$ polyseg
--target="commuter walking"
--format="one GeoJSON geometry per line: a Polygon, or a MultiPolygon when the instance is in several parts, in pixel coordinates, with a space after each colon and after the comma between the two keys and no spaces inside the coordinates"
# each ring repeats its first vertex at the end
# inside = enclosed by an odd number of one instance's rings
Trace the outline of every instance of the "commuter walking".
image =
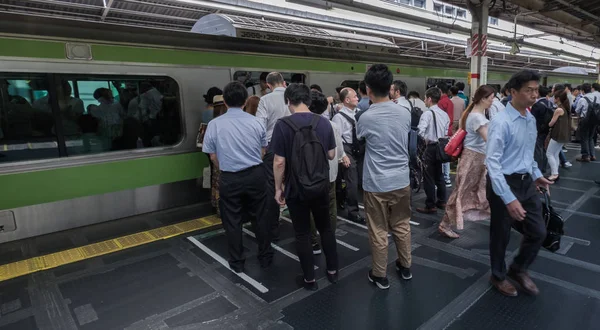
{"type": "Polygon", "coordinates": [[[538,92],[540,75],[533,71],[524,70],[514,74],[506,85],[512,99],[507,105],[505,110],[494,117],[489,126],[486,153],[486,163],[488,171],[487,196],[491,211],[490,239],[491,283],[503,294],[509,296],[517,296],[517,290],[506,278],[507,276],[517,282],[526,293],[536,295],[540,292],[526,271],[535,259],[546,235],[545,223],[542,214],[542,206],[536,187],[548,189],[550,182],[542,176],[533,157],[536,140],[535,117],[526,109],[535,103],[538,92]],[[522,233],[523,237],[519,251],[508,271],[505,262],[505,253],[509,242],[511,226],[522,233]]]}
{"type": "Polygon", "coordinates": [[[492,86],[484,85],[477,89],[470,105],[463,113],[460,119],[459,127],[467,132],[463,144],[463,151],[459,161],[456,179],[456,186],[448,200],[443,218],[438,228],[440,233],[449,238],[459,238],[458,234],[452,230],[452,225],[461,231],[464,227],[464,219],[474,221],[488,219],[490,215],[489,204],[486,198],[486,183],[485,148],[487,139],[488,121],[485,115],[486,110],[491,106],[495,97],[495,91],[492,86]]]}
{"type": "Polygon", "coordinates": [[[297,254],[304,274],[296,279],[298,285],[308,290],[318,290],[314,269],[314,257],[311,245],[310,214],[312,213],[315,224],[320,234],[325,255],[328,280],[333,283],[337,282],[338,272],[338,262],[336,241],[329,217],[329,161],[336,158],[336,146],[334,132],[331,125],[327,119],[310,112],[309,107],[311,103],[310,90],[306,85],[293,83],[285,90],[284,99],[292,115],[284,118],[275,125],[273,139],[275,190],[275,200],[281,205],[287,204],[295,233],[297,254]]]}
{"type": "Polygon", "coordinates": [[[593,105],[600,103],[600,85],[595,83],[591,86],[588,84],[583,84],[582,87],[584,92],[584,96],[578,103],[575,111],[579,118],[579,125],[578,129],[580,134],[581,152],[581,156],[575,159],[580,162],[588,162],[596,160],[595,153],[595,147],[594,138],[596,134],[596,124],[588,114],[593,105]]]}
{"type": "Polygon", "coordinates": [[[227,238],[229,250],[229,267],[237,273],[244,272],[245,258],[243,254],[242,233],[242,225],[245,220],[251,219],[258,243],[258,257],[261,267],[267,267],[272,263],[273,253],[269,238],[269,224],[264,216],[266,195],[264,187],[265,175],[262,166],[262,157],[267,146],[267,142],[265,129],[256,118],[242,110],[248,95],[246,87],[238,82],[233,82],[224,87],[223,94],[224,103],[229,108],[226,113],[214,119],[209,123],[205,136],[203,146],[203,152],[210,154],[211,161],[221,170],[219,186],[220,198],[219,202],[223,225],[227,238]]]}
{"type": "Polygon", "coordinates": [[[570,141],[571,134],[570,121],[570,113],[569,109],[570,105],[567,91],[564,90],[554,95],[555,102],[558,106],[554,112],[551,120],[548,126],[550,127],[550,140],[548,144],[546,154],[550,168],[551,174],[547,179],[554,182],[559,180],[559,176],[558,168],[559,166],[559,154],[561,151],[563,146],[570,141]]]}
{"type": "Polygon", "coordinates": [[[355,117],[358,103],[358,98],[355,91],[350,88],[343,88],[339,93],[341,101],[343,102],[343,108],[334,116],[332,121],[341,128],[345,154],[350,158],[350,167],[343,169],[342,175],[346,183],[347,199],[346,197],[348,219],[353,222],[364,223],[364,218],[360,215],[358,203],[359,173],[359,163],[361,163],[364,155],[362,155],[359,141],[356,135],[356,121],[355,117]]]}
{"type": "Polygon", "coordinates": [[[438,140],[447,136],[448,128],[450,124],[450,120],[447,114],[439,108],[438,103],[442,96],[441,90],[435,86],[426,91],[425,98],[425,103],[430,110],[423,113],[419,122],[418,130],[419,135],[425,140],[426,148],[424,155],[425,170],[424,177],[424,187],[426,196],[425,208],[417,208],[417,212],[430,214],[438,212],[436,207],[442,209],[446,207],[446,186],[444,180],[442,169],[442,164],[438,157],[438,140]]]}
{"type": "Polygon", "coordinates": [[[271,227],[270,233],[272,241],[278,241],[280,232],[279,225],[280,207],[272,198],[275,194],[275,187],[273,171],[273,165],[274,153],[271,146],[273,143],[272,139],[274,127],[280,118],[291,115],[284,99],[284,93],[286,89],[286,84],[282,75],[277,72],[272,72],[267,75],[266,80],[268,87],[272,92],[261,97],[256,115],[266,129],[266,135],[269,146],[263,160],[266,177],[266,189],[267,193],[266,210],[265,216],[271,227]]]}
{"type": "Polygon", "coordinates": [[[408,141],[411,117],[410,110],[396,104],[388,99],[388,94],[394,77],[386,65],[380,64],[371,67],[364,76],[368,94],[373,103],[358,123],[357,136],[366,140],[366,148],[364,182],[364,198],[372,257],[372,269],[368,274],[368,280],[381,289],[388,289],[390,285],[387,276],[388,250],[388,230],[392,233],[397,252],[396,269],[404,280],[411,280],[411,230],[409,222],[411,218],[408,141]]]}

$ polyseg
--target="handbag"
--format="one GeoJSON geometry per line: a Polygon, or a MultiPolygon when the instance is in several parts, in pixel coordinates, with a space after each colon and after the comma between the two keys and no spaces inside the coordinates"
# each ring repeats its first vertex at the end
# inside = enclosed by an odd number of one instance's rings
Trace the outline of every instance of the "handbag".
{"type": "Polygon", "coordinates": [[[456,158],[460,157],[461,154],[463,150],[463,145],[467,132],[461,128],[458,129],[458,130],[450,139],[444,150],[449,156],[456,158]]]}
{"type": "Polygon", "coordinates": [[[438,143],[437,144],[436,160],[440,161],[442,163],[447,163],[452,161],[452,159],[445,151],[445,149],[449,141],[449,139],[445,137],[440,139],[437,133],[437,125],[435,113],[433,109],[431,109],[433,117],[435,135],[438,143]]]}
{"type": "Polygon", "coordinates": [[[547,190],[541,189],[544,198],[544,202],[542,204],[543,217],[545,221],[547,234],[542,246],[551,252],[555,252],[560,249],[560,245],[561,239],[564,234],[564,221],[559,213],[558,213],[553,209],[547,190]]]}

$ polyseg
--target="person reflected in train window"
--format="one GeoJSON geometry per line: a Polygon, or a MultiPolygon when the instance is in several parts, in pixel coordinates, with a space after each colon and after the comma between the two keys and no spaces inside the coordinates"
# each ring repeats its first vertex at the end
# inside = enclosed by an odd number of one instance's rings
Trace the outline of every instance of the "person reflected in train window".
{"type": "Polygon", "coordinates": [[[332,121],[338,125],[341,129],[345,154],[350,158],[350,167],[346,168],[342,168],[343,172],[341,175],[346,184],[346,192],[347,216],[349,220],[360,224],[364,224],[365,220],[359,212],[358,197],[359,186],[361,182],[359,178],[362,168],[359,170],[363,155],[360,149],[358,140],[356,136],[356,121],[355,117],[358,102],[358,98],[355,91],[348,87],[341,90],[340,97],[343,103],[343,107],[341,111],[333,117],[332,121]]]}
{"type": "Polygon", "coordinates": [[[222,90],[217,87],[212,87],[208,89],[207,93],[203,96],[206,104],[206,108],[202,113],[202,123],[208,124],[213,118],[213,100],[214,96],[218,95],[222,95],[222,90]]]}
{"type": "MultiPolygon", "coordinates": [[[[241,109],[244,105],[248,96],[246,87],[238,82],[231,82],[223,89],[223,99],[228,109],[225,114],[211,121],[208,126],[202,149],[204,153],[209,153],[212,163],[221,170],[219,183],[220,205],[222,216],[222,223],[227,237],[229,254],[229,267],[236,273],[244,272],[245,259],[242,238],[242,226],[245,219],[251,219],[259,247],[258,256],[261,267],[265,268],[271,265],[273,258],[273,253],[269,236],[270,224],[264,215],[267,196],[265,192],[265,174],[262,164],[262,157],[267,146],[266,130],[259,120],[241,109]]],[[[271,195],[267,199],[274,199],[271,195]]]]}
{"type": "MultiPolygon", "coordinates": [[[[449,123],[447,135],[451,137],[453,133],[453,129],[452,125],[454,121],[454,105],[448,96],[449,91],[449,87],[447,83],[443,82],[440,82],[435,86],[440,89],[442,93],[439,101],[436,105],[447,114],[450,120],[450,125],[449,123]]],[[[451,187],[452,185],[450,175],[450,163],[443,163],[443,174],[446,187],[451,187]]]]}
{"type": "Polygon", "coordinates": [[[328,120],[311,112],[309,108],[311,101],[309,86],[301,84],[291,84],[285,91],[284,98],[292,115],[279,120],[275,126],[273,134],[274,168],[276,194],[274,199],[281,205],[287,204],[294,229],[297,253],[303,274],[297,277],[296,281],[299,286],[311,291],[316,291],[318,287],[316,282],[314,256],[311,243],[310,214],[313,214],[315,225],[320,233],[326,260],[326,273],[328,280],[332,283],[336,283],[338,278],[338,259],[335,235],[329,217],[329,160],[335,159],[336,153],[336,146],[334,133],[331,125],[328,120]],[[318,140],[313,148],[298,148],[293,145],[298,142],[308,141],[295,132],[297,128],[301,128],[309,125],[313,128],[307,133],[314,139],[318,140]],[[313,167],[309,169],[297,165],[307,162],[313,167]],[[305,184],[305,180],[310,181],[310,186],[305,184]]]}
{"type": "MultiPolygon", "coordinates": [[[[57,86],[57,94],[63,127],[64,135],[69,136],[76,135],[80,133],[78,122],[79,117],[84,114],[84,104],[82,100],[71,96],[72,90],[71,86],[68,81],[64,80],[57,86]]],[[[34,101],[33,106],[36,109],[46,113],[51,114],[52,110],[50,102],[49,95],[46,96],[34,101]]],[[[55,129],[53,127],[51,132],[55,133],[55,129]]]]}
{"type": "Polygon", "coordinates": [[[267,77],[269,73],[267,72],[262,72],[259,78],[259,83],[255,85],[248,87],[248,94],[251,96],[256,96],[261,97],[271,92],[266,81],[266,77],[267,77]]]}
{"type": "Polygon", "coordinates": [[[267,139],[269,146],[263,160],[264,162],[264,169],[267,176],[266,185],[267,194],[266,211],[265,216],[271,225],[271,239],[276,242],[279,238],[279,223],[280,207],[272,197],[275,196],[275,185],[273,173],[273,164],[274,154],[272,148],[272,140],[274,127],[278,120],[291,114],[289,109],[285,102],[284,95],[286,88],[286,84],[282,75],[278,72],[271,72],[267,77],[267,83],[272,92],[264,96],[260,99],[256,116],[266,129],[267,139]]]}
{"type": "Polygon", "coordinates": [[[152,145],[152,141],[155,136],[159,135],[157,121],[156,117],[162,108],[162,101],[163,97],[162,93],[155,88],[148,80],[140,84],[140,98],[139,105],[142,115],[142,123],[144,127],[144,132],[145,136],[144,141],[144,145],[148,147],[152,145]]]}
{"type": "Polygon", "coordinates": [[[246,101],[246,103],[243,108],[244,111],[256,117],[256,113],[258,109],[258,105],[260,101],[260,97],[254,95],[249,97],[246,101]]]}
{"type": "Polygon", "coordinates": [[[99,134],[103,139],[104,150],[112,150],[111,145],[113,140],[122,135],[122,119],[121,117],[122,109],[119,103],[116,104],[112,91],[106,88],[99,88],[94,92],[93,96],[99,103],[99,105],[90,105],[88,108],[88,113],[99,120],[99,134]]]}
{"type": "Polygon", "coordinates": [[[143,144],[141,143],[142,129],[140,124],[137,119],[129,117],[123,121],[123,135],[113,140],[111,148],[113,151],[134,149],[139,148],[143,148],[143,144]]]}
{"type": "Polygon", "coordinates": [[[160,135],[160,145],[174,145],[180,140],[181,134],[181,123],[178,98],[175,96],[167,96],[163,98],[162,109],[157,116],[160,135]]]}

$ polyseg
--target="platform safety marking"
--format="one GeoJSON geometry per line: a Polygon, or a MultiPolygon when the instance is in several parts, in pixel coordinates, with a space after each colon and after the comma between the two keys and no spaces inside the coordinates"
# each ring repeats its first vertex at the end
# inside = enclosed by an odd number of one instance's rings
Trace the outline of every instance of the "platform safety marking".
{"type": "MultiPolygon", "coordinates": [[[[414,221],[410,221],[408,222],[412,225],[418,226],[421,224],[419,223],[414,221]]],[[[363,210],[364,210],[364,205],[360,204],[359,203],[359,208],[363,210]]],[[[340,218],[339,215],[338,218],[340,218]]]]}
{"type": "MultiPolygon", "coordinates": [[[[338,239],[336,239],[336,242],[340,245],[345,247],[355,252],[360,250],[359,248],[338,239]]],[[[287,218],[288,217],[281,216],[280,218],[290,223],[292,223],[291,219],[287,218]]]]}
{"type": "Polygon", "coordinates": [[[220,224],[220,219],[213,215],[209,216],[149,230],[104,241],[45,255],[19,261],[3,265],[0,265],[0,282],[32,273],[57,267],[91,258],[100,256],[127,249],[160,240],[168,239],[182,234],[212,227],[220,224]]]}
{"type": "Polygon", "coordinates": [[[192,236],[187,238],[195,245],[222,265],[247,282],[258,290],[262,293],[266,293],[270,291],[264,286],[260,283],[244,273],[237,273],[232,270],[229,266],[228,262],[216,253],[192,236]]]}
{"type": "MultiPolygon", "coordinates": [[[[273,243],[271,243],[271,246],[276,250],[287,256],[292,259],[298,262],[300,262],[299,257],[292,253],[273,243]]],[[[252,237],[256,239],[256,237],[254,233],[249,230],[245,228],[243,228],[243,232],[252,237]]],[[[319,268],[315,264],[314,268],[315,270],[319,268]]]]}

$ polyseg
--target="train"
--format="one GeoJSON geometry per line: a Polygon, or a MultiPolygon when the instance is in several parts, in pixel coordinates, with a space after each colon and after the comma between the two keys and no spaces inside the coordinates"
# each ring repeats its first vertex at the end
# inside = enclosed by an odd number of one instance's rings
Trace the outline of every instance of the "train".
{"type": "MultiPolygon", "coordinates": [[[[356,86],[369,66],[375,63],[387,63],[397,79],[405,81],[409,88],[423,94],[427,86],[442,80],[452,84],[459,81],[467,82],[468,68],[460,63],[400,56],[383,52],[351,50],[341,51],[325,47],[190,33],[84,21],[0,14],[0,35],[0,242],[7,242],[79,227],[207,201],[201,182],[204,168],[208,166],[208,158],[196,146],[196,137],[206,103],[203,95],[213,86],[221,88],[243,72],[250,73],[251,81],[256,82],[261,72],[280,71],[288,79],[299,76],[304,83],[320,85],[326,94],[332,95],[338,86],[356,86]],[[126,113],[134,100],[132,120],[116,121],[110,115],[115,107],[126,113]],[[144,109],[145,114],[137,116],[136,109],[144,109]],[[111,100],[99,104],[99,98],[111,100]],[[91,116],[96,111],[100,120],[91,116]]],[[[596,77],[545,72],[544,84],[594,82],[596,77]]],[[[490,67],[487,83],[501,86],[508,80],[512,72],[505,68],[490,67]]]]}

